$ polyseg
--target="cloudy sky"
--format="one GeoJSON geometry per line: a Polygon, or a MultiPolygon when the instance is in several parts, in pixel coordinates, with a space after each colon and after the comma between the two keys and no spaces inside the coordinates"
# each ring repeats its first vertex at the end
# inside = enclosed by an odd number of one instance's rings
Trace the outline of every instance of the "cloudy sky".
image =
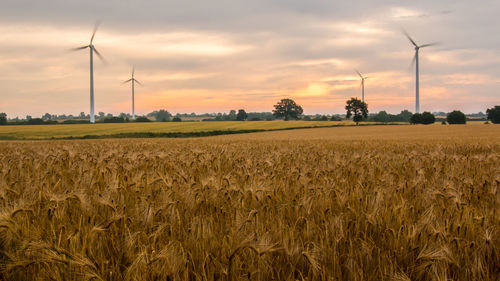
{"type": "Polygon", "coordinates": [[[394,0],[364,1],[302,0],[186,0],[182,1],[160,0],[77,0],[1,0],[0,8],[0,112],[6,112],[10,117],[30,115],[39,116],[46,112],[57,114],[77,114],[82,111],[89,113],[89,50],[71,53],[67,49],[88,45],[94,24],[99,19],[102,23],[93,43],[106,59],[106,64],[95,59],[95,90],[96,112],[131,112],[130,86],[120,83],[129,78],[132,66],[136,66],[136,78],[145,85],[136,89],[136,111],[143,114],[163,107],[172,112],[219,112],[242,108],[248,111],[271,111],[273,103],[284,97],[293,98],[304,107],[305,113],[342,113],[346,99],[361,96],[360,83],[354,68],[372,78],[366,81],[366,100],[372,113],[384,110],[395,113],[405,109],[415,110],[415,73],[410,69],[414,50],[400,30],[406,29],[419,44],[439,41],[439,45],[421,50],[421,109],[428,111],[450,111],[456,108],[469,113],[482,111],[500,102],[500,37],[498,31],[500,24],[500,0],[471,1],[467,0],[424,0],[416,1],[394,0]]]}

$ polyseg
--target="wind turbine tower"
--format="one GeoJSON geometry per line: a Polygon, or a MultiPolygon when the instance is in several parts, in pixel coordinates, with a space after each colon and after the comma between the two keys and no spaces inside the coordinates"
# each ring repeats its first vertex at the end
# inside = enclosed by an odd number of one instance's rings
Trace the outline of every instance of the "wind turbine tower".
{"type": "Polygon", "coordinates": [[[416,69],[416,102],[415,109],[416,113],[420,113],[420,107],[419,86],[419,51],[422,47],[423,48],[436,45],[438,43],[432,43],[420,45],[416,44],[415,42],[409,35],[406,31],[403,31],[406,36],[413,45],[415,49],[415,54],[413,59],[412,64],[415,63],[416,69]]]}
{"type": "Polygon", "coordinates": [[[94,85],[93,64],[93,56],[94,52],[103,62],[105,60],[104,59],[100,53],[98,51],[93,44],[93,40],[95,36],[97,30],[99,26],[99,23],[97,23],[94,28],[90,41],[89,45],[84,46],[72,49],[72,51],[76,51],[84,49],[89,48],[90,54],[90,123],[95,123],[94,104],[94,85]]]}
{"type": "Polygon", "coordinates": [[[142,84],[134,77],[135,71],[135,67],[133,67],[132,71],[132,75],[131,79],[129,79],[123,82],[123,84],[130,82],[131,82],[132,88],[132,119],[136,120],[135,119],[135,95],[134,91],[135,87],[135,83],[137,83],[142,86],[142,84]]]}
{"type": "Polygon", "coordinates": [[[364,102],[365,90],[364,84],[365,80],[370,78],[372,77],[365,77],[357,70],[355,70],[360,77],[361,79],[362,95],[362,102],[364,102]]]}

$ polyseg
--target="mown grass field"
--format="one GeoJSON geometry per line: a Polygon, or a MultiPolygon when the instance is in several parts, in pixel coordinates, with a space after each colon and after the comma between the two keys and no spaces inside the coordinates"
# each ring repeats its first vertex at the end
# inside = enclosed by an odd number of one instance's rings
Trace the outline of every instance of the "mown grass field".
{"type": "Polygon", "coordinates": [[[50,139],[55,138],[82,137],[88,135],[100,136],[135,133],[181,133],[204,132],[227,131],[271,130],[304,127],[314,127],[344,125],[352,125],[355,123],[348,121],[339,122],[333,121],[263,121],[240,122],[236,121],[213,121],[209,122],[162,122],[105,124],[101,123],[93,124],[72,124],[50,125],[33,125],[29,126],[25,125],[17,126],[0,126],[0,139],[50,139]]]}
{"type": "Polygon", "coordinates": [[[388,126],[324,128],[184,139],[132,139],[41,141],[2,141],[0,148],[0,280],[418,280],[498,280],[500,273],[500,128],[496,125],[435,126],[388,126]]]}

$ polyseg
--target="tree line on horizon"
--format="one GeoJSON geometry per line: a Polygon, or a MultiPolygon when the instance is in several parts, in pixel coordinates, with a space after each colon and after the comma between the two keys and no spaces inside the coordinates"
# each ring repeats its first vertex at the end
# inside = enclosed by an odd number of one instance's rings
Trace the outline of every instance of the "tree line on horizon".
{"type": "MultiPolygon", "coordinates": [[[[397,114],[390,114],[385,111],[381,111],[375,114],[369,114],[367,104],[356,98],[352,98],[346,102],[346,114],[317,115],[303,115],[303,108],[291,99],[285,98],[276,103],[272,112],[247,112],[243,109],[235,110],[230,110],[229,113],[208,113],[202,114],[190,113],[178,113],[174,115],[165,109],[156,110],[133,120],[129,113],[121,113],[116,116],[109,113],[99,112],[96,116],[98,122],[103,123],[148,122],[179,122],[199,118],[195,121],[264,121],[281,120],[326,121],[340,121],[352,118],[354,122],[358,123],[362,121],[369,122],[380,122],[384,123],[393,122],[407,122],[413,124],[430,124],[440,121],[444,124],[465,124],[468,119],[472,118],[481,118],[478,120],[490,121],[495,124],[500,123],[500,106],[495,106],[486,110],[486,114],[480,112],[476,114],[472,114],[466,115],[462,112],[457,110],[447,113],[443,112],[426,112],[414,114],[408,110],[404,110],[397,114]]],[[[46,113],[40,118],[34,118],[28,114],[24,120],[17,117],[13,119],[8,119],[6,113],[0,113],[0,125],[5,125],[9,124],[18,125],[60,124],[68,124],[89,123],[90,115],[82,112],[78,115],[57,115],[46,113]]]]}

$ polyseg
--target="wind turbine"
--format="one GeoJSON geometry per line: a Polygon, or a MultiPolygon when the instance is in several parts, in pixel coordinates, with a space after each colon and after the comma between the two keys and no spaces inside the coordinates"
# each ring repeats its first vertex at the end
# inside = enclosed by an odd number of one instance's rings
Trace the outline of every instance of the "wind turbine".
{"type": "Polygon", "coordinates": [[[432,43],[420,45],[417,45],[413,39],[411,38],[407,32],[403,30],[403,32],[412,44],[414,45],[415,49],[415,54],[412,62],[412,66],[414,62],[416,65],[416,107],[415,109],[416,113],[420,113],[419,83],[419,51],[422,47],[423,48],[436,45],[438,43],[432,43]]]}
{"type": "Polygon", "coordinates": [[[355,70],[360,77],[361,78],[362,94],[362,102],[364,102],[364,93],[365,91],[364,86],[364,82],[367,78],[368,79],[372,77],[365,77],[357,70],[355,70]]]}
{"type": "Polygon", "coordinates": [[[93,56],[94,52],[102,61],[105,61],[101,54],[99,53],[93,44],[93,40],[95,36],[97,30],[99,26],[99,21],[95,26],[91,37],[89,45],[84,46],[72,49],[72,51],[76,51],[81,50],[88,48],[89,48],[90,52],[90,123],[95,123],[94,106],[94,87],[93,66],[93,56]]]}
{"type": "Polygon", "coordinates": [[[139,81],[134,78],[135,68],[134,66],[132,70],[132,75],[131,79],[129,79],[123,82],[123,84],[130,82],[131,82],[132,88],[132,119],[135,119],[135,100],[134,93],[135,83],[137,83],[142,86],[142,85],[139,81]]]}

